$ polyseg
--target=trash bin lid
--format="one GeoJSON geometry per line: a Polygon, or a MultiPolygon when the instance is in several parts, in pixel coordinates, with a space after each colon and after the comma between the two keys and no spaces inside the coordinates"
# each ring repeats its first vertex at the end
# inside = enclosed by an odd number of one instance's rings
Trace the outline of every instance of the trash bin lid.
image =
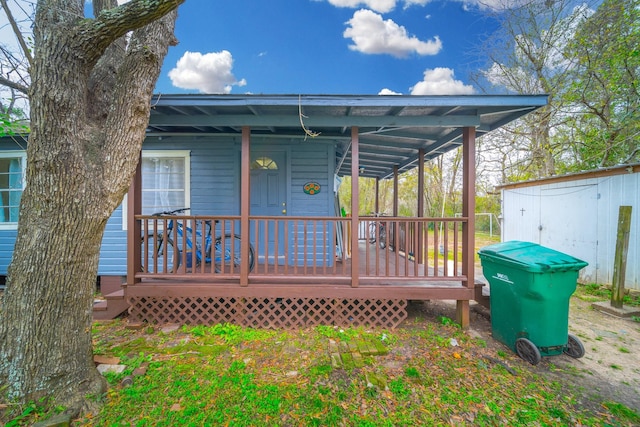
{"type": "Polygon", "coordinates": [[[561,252],[531,242],[517,241],[509,241],[484,247],[478,251],[481,261],[489,261],[509,265],[529,272],[540,273],[558,271],[577,271],[588,265],[588,263],[561,252]]]}

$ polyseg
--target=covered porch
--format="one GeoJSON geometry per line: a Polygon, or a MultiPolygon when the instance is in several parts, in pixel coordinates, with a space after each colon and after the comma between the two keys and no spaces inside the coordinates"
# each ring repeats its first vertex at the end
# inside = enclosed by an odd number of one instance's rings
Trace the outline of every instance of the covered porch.
{"type": "Polygon", "coordinates": [[[454,97],[374,96],[163,96],[154,101],[147,139],[168,140],[175,136],[194,138],[236,138],[240,146],[239,203],[237,215],[142,215],[140,168],[129,191],[127,220],[128,254],[126,296],[133,319],[159,323],[199,323],[232,322],[261,327],[294,327],[318,324],[397,326],[405,319],[407,300],[451,299],[457,301],[457,322],[466,327],[469,322],[469,303],[480,295],[474,279],[475,138],[546,104],[546,96],[476,96],[454,97]],[[252,205],[252,140],[262,140],[261,152],[265,151],[265,141],[288,141],[292,144],[328,144],[335,147],[335,164],[329,174],[351,177],[350,216],[299,216],[290,213],[295,202],[290,196],[275,215],[257,215],[252,205]],[[463,215],[453,218],[428,218],[424,216],[424,162],[462,145],[463,153],[463,215]],[[391,217],[369,217],[359,212],[359,178],[394,179],[394,211],[391,217]],[[398,176],[411,168],[419,168],[417,217],[398,217],[398,176]],[[216,235],[240,237],[216,242],[216,235]],[[167,249],[158,250],[158,241],[167,249]]]}

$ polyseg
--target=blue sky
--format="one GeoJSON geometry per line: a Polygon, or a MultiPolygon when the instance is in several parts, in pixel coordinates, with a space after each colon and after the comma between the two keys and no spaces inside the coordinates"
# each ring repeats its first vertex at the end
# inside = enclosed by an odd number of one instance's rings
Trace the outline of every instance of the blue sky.
{"type": "Polygon", "coordinates": [[[481,37],[496,28],[496,22],[486,18],[486,11],[472,1],[437,0],[188,0],[179,9],[176,34],[180,44],[171,48],[165,61],[156,91],[162,93],[303,94],[380,94],[383,90],[405,94],[465,94],[478,93],[468,76],[480,66],[476,52],[481,37]]]}

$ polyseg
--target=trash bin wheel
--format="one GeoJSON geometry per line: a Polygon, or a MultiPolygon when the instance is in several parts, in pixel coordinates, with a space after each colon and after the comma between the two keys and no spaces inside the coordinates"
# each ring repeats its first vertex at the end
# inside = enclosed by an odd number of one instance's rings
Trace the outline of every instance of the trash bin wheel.
{"type": "Polygon", "coordinates": [[[575,335],[569,334],[568,337],[568,342],[566,347],[563,351],[564,353],[573,358],[580,358],[584,356],[585,352],[584,346],[581,342],[575,335]]]}
{"type": "Polygon", "coordinates": [[[529,339],[523,338],[518,338],[515,345],[517,354],[523,359],[533,365],[537,365],[541,360],[541,355],[539,350],[529,339]]]}

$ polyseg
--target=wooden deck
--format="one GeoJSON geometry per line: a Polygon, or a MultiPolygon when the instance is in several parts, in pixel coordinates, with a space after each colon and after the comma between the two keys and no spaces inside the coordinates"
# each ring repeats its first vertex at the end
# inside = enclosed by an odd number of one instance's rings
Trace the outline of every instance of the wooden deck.
{"type": "MultiPolygon", "coordinates": [[[[440,254],[437,237],[431,239],[425,235],[425,248],[420,251],[427,263],[418,263],[409,245],[395,241],[399,250],[392,250],[390,244],[383,248],[365,239],[358,240],[357,256],[347,247],[326,253],[314,252],[310,257],[308,252],[301,257],[306,262],[291,262],[285,258],[281,264],[263,262],[272,259],[264,250],[256,254],[258,261],[248,276],[247,285],[241,285],[241,268],[222,268],[217,273],[210,263],[188,266],[184,261],[179,268],[169,273],[139,273],[140,282],[126,287],[126,295],[132,318],[153,323],[205,323],[228,322],[257,327],[287,328],[320,324],[361,325],[396,327],[406,318],[406,307],[408,300],[450,299],[469,302],[481,295],[481,288],[467,285],[460,256],[449,256],[449,250],[456,251],[460,240],[455,237],[445,239],[448,246],[440,254]],[[355,272],[353,263],[354,257],[359,260],[355,272]]],[[[314,243],[305,247],[328,247],[314,243]]],[[[289,252],[296,256],[297,249],[289,252]]]]}

